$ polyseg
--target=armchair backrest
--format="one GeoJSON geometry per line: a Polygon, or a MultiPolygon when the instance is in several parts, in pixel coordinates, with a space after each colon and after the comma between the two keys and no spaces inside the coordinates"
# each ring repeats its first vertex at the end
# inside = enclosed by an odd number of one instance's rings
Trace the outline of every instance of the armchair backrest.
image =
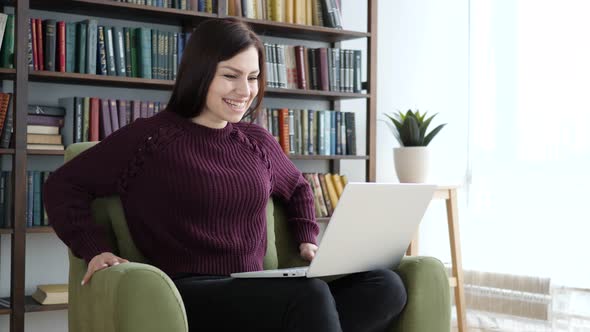
{"type": "MultiPolygon", "coordinates": [[[[149,262],[136,247],[132,239],[127,226],[122,205],[118,195],[96,199],[92,204],[92,210],[94,221],[102,226],[109,240],[115,254],[134,262],[145,263],[149,264],[149,262]]],[[[267,253],[264,259],[264,269],[271,269],[307,265],[305,261],[299,258],[297,247],[289,233],[287,222],[283,208],[270,199],[267,205],[267,253]]],[[[76,257],[70,251],[70,280],[81,280],[86,270],[86,265],[84,261],[76,257]]],[[[98,142],[83,142],[69,145],[65,152],[65,162],[69,161],[82,152],[94,146],[98,142]]]]}

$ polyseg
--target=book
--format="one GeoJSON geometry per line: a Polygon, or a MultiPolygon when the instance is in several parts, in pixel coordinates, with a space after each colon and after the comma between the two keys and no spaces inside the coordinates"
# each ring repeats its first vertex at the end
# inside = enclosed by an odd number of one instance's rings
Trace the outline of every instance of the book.
{"type": "Polygon", "coordinates": [[[32,150],[51,150],[62,151],[64,150],[64,146],[63,145],[43,144],[27,144],[27,149],[32,150]]]}
{"type": "Polygon", "coordinates": [[[32,294],[32,298],[42,305],[59,304],[68,304],[68,284],[46,284],[44,285],[38,285],[36,291],[32,294]]]}
{"type": "Polygon", "coordinates": [[[62,144],[62,136],[58,134],[27,134],[27,143],[32,144],[55,144],[59,145],[62,144]]]}
{"type": "Polygon", "coordinates": [[[27,125],[27,134],[35,134],[54,135],[58,135],[59,133],[59,128],[58,126],[54,126],[34,125],[27,125]]]}

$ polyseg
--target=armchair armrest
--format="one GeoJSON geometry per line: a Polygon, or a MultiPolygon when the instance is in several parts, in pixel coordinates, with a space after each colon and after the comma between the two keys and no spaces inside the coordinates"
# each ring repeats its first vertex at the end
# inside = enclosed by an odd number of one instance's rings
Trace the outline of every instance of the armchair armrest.
{"type": "Polygon", "coordinates": [[[392,332],[419,332],[423,331],[436,332],[449,332],[451,327],[451,310],[450,289],[448,277],[443,264],[435,258],[429,257],[419,257],[414,256],[403,258],[401,263],[395,271],[400,275],[406,287],[408,297],[406,306],[398,318],[393,325],[392,332]]]}
{"type": "Polygon", "coordinates": [[[74,315],[76,321],[70,321],[70,327],[78,331],[153,332],[167,331],[174,332],[185,332],[189,330],[183,302],[177,289],[169,277],[160,270],[151,265],[136,263],[124,263],[96,272],[89,283],[83,286],[73,280],[70,284],[70,315],[74,315]]]}

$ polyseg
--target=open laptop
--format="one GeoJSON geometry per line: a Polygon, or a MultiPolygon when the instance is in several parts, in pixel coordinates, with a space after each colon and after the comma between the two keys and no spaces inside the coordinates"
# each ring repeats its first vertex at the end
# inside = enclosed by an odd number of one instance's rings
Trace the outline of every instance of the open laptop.
{"type": "Polygon", "coordinates": [[[234,273],[230,275],[235,278],[253,278],[318,277],[362,272],[380,268],[391,268],[397,266],[404,255],[433,196],[436,186],[425,184],[348,183],[328,224],[316,254],[309,267],[294,268],[234,273]]]}

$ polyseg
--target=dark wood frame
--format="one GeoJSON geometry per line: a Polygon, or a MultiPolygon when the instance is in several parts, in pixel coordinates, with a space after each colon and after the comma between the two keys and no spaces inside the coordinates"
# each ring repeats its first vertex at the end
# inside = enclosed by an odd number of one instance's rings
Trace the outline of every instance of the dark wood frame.
{"type": "MultiPolygon", "coordinates": [[[[25,228],[27,155],[63,155],[63,151],[26,150],[26,110],[28,102],[28,81],[72,84],[101,85],[166,90],[172,88],[174,82],[163,80],[150,80],[146,79],[37,71],[29,72],[26,55],[27,45],[21,41],[27,41],[29,10],[33,9],[146,22],[177,25],[185,27],[193,26],[205,19],[221,17],[221,15],[152,7],[105,0],[14,0],[15,16],[15,69],[0,69],[0,80],[14,80],[14,149],[0,149],[0,155],[11,155],[13,163],[14,188],[13,211],[13,229],[0,229],[0,234],[11,234],[11,308],[0,307],[0,315],[10,314],[10,332],[24,332],[25,313],[30,312],[61,310],[67,309],[67,305],[57,305],[41,306],[25,294],[25,285],[26,233],[52,233],[53,229],[49,227],[25,228]]],[[[367,93],[347,93],[309,90],[267,89],[269,96],[297,99],[314,99],[330,101],[330,106],[336,110],[340,110],[340,100],[350,98],[359,98],[366,99],[367,129],[366,156],[308,156],[294,155],[289,157],[294,160],[328,160],[331,172],[339,172],[341,159],[366,160],[366,181],[372,182],[376,180],[376,107],[377,41],[377,0],[368,0],[368,32],[359,32],[320,27],[299,25],[241,18],[254,28],[258,34],[271,36],[328,42],[331,47],[339,47],[339,41],[362,38],[367,39],[368,61],[367,75],[368,79],[367,93]]],[[[318,218],[318,221],[327,222],[330,218],[318,218]]],[[[224,6],[223,1],[219,1],[219,9],[224,6]]]]}

